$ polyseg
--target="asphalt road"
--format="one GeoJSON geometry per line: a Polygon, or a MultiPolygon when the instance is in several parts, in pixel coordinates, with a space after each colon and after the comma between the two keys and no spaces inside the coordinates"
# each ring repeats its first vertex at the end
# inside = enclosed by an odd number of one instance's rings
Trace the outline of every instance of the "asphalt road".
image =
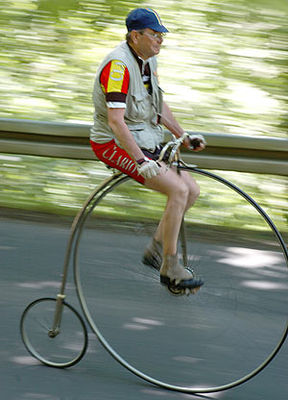
{"type": "MultiPolygon", "coordinates": [[[[160,286],[157,274],[138,261],[138,247],[142,248],[145,234],[138,226],[136,235],[129,231],[119,233],[118,229],[98,231],[94,229],[84,234],[84,243],[79,250],[80,267],[83,272],[82,282],[88,304],[97,323],[105,337],[122,356],[138,368],[162,380],[186,386],[202,387],[221,385],[241,377],[255,368],[270,354],[280,337],[286,324],[288,283],[287,272],[279,254],[273,249],[246,245],[242,247],[202,241],[197,244],[202,254],[209,254],[209,263],[200,264],[200,273],[205,279],[205,285],[196,296],[176,297],[160,286]]],[[[69,229],[67,225],[3,218],[0,221],[1,286],[0,295],[1,308],[0,371],[0,398],[4,400],[38,400],[147,399],[198,399],[269,400],[286,400],[288,395],[288,349],[286,341],[278,354],[264,370],[246,383],[225,391],[195,395],[170,391],[160,388],[142,380],[116,362],[98,341],[90,329],[88,352],[78,364],[68,369],[55,369],[42,365],[28,354],[22,343],[19,331],[19,322],[23,311],[27,304],[39,297],[54,297],[59,285],[64,254],[69,229]]],[[[67,289],[68,301],[81,311],[70,272],[67,289]]]]}

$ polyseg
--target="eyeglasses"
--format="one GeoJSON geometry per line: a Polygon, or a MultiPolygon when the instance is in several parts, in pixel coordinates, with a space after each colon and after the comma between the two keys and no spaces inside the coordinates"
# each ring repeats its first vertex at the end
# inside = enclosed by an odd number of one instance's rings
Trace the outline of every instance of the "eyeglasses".
{"type": "Polygon", "coordinates": [[[142,35],[147,34],[145,35],[149,36],[155,40],[157,39],[159,40],[163,40],[166,35],[164,34],[166,33],[152,33],[145,31],[140,31],[138,32],[142,35]]]}

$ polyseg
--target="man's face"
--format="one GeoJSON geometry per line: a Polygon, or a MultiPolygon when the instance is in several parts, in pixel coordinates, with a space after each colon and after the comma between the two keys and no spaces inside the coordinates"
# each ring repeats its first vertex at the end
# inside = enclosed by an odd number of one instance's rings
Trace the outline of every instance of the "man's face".
{"type": "Polygon", "coordinates": [[[136,50],[139,55],[144,59],[147,59],[158,54],[159,54],[163,40],[164,36],[161,32],[157,32],[149,28],[144,29],[144,30],[137,32],[137,46],[136,50]]]}

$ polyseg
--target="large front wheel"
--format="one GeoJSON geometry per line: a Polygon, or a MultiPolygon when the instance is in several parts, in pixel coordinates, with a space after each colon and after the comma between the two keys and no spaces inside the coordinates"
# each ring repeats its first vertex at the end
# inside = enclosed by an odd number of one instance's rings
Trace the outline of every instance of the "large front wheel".
{"type": "Polygon", "coordinates": [[[34,357],[44,364],[53,367],[62,368],[69,367],[77,363],[84,355],[87,347],[88,339],[86,327],[79,313],[70,305],[64,302],[62,304],[62,313],[61,322],[55,335],[52,330],[56,306],[56,299],[50,298],[42,298],[34,301],[27,306],[22,315],[20,324],[20,328],[22,339],[29,353],[34,357]]]}
{"type": "Polygon", "coordinates": [[[73,256],[77,291],[84,314],[91,327],[103,345],[118,362],[141,378],[164,388],[189,393],[204,393],[225,390],[243,383],[261,371],[272,359],[281,347],[287,335],[287,251],[280,235],[273,223],[253,200],[235,186],[213,174],[196,169],[184,168],[196,177],[202,190],[200,198],[186,215],[186,262],[205,281],[204,285],[195,296],[175,296],[160,284],[159,271],[141,263],[145,248],[151,239],[161,216],[166,199],[123,176],[110,181],[93,195],[79,222],[73,256]]]}

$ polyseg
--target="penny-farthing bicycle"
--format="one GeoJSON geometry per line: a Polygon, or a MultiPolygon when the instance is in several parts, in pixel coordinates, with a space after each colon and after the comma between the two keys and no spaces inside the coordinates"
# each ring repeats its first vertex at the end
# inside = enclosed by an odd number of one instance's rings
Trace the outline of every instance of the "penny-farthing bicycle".
{"type": "Polygon", "coordinates": [[[160,286],[159,272],[141,263],[143,251],[153,231],[163,205],[162,198],[121,173],[114,174],[97,187],[87,200],[73,222],[66,252],[60,291],[56,298],[42,298],[34,301],[25,308],[21,319],[21,335],[27,350],[36,358],[48,366],[63,368],[76,364],[83,356],[87,348],[88,337],[83,317],[65,300],[68,267],[73,264],[76,289],[84,318],[106,350],[121,364],[137,376],[151,383],[167,389],[188,393],[204,393],[221,391],[242,384],[263,370],[279,351],[287,335],[287,314],[279,311],[287,308],[288,254],[282,236],[266,213],[250,196],[224,178],[196,167],[187,165],[177,157],[181,140],[177,139],[164,147],[161,157],[166,154],[169,163],[175,163],[180,174],[183,169],[196,176],[203,191],[196,204],[187,214],[181,231],[179,249],[185,267],[191,268],[204,279],[205,284],[196,295],[186,296],[182,290],[160,286]]]}

